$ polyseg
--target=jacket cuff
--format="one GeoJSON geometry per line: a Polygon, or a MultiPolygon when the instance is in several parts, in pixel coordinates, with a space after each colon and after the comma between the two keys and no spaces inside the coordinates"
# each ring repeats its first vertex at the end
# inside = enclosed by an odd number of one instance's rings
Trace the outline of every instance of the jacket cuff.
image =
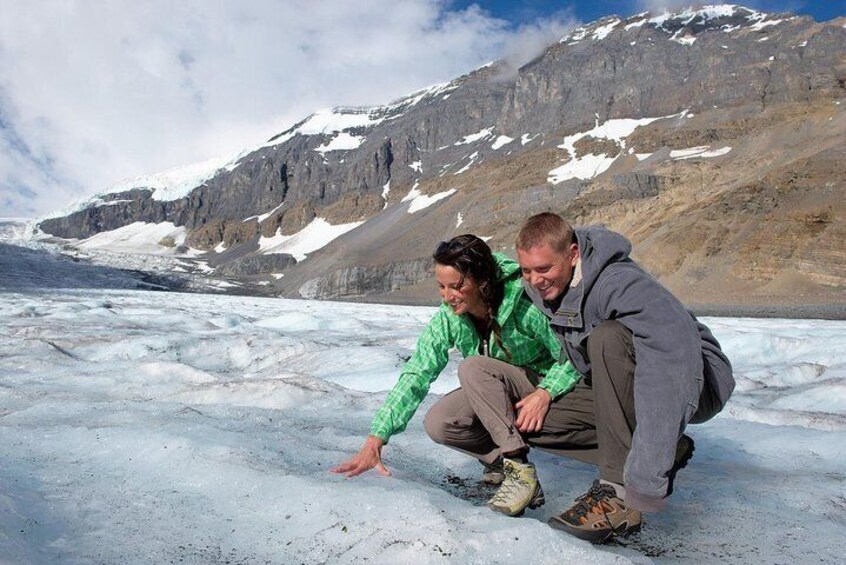
{"type": "Polygon", "coordinates": [[[550,401],[555,401],[560,395],[560,393],[556,394],[555,388],[557,388],[553,384],[546,382],[545,383],[546,379],[544,379],[535,387],[546,391],[550,396],[550,401]]]}
{"type": "Polygon", "coordinates": [[[386,446],[391,435],[385,430],[381,428],[375,427],[371,427],[370,431],[370,435],[377,437],[383,441],[386,446]]]}
{"type": "Polygon", "coordinates": [[[625,502],[627,507],[644,512],[655,512],[662,511],[666,508],[667,502],[667,497],[657,497],[643,494],[638,492],[626,484],[625,502]]]}

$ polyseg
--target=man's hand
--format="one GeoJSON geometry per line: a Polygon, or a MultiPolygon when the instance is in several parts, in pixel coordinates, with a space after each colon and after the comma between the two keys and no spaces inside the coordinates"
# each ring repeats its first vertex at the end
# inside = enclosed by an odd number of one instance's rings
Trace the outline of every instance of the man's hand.
{"type": "Polygon", "coordinates": [[[542,428],[547,413],[551,402],[551,397],[548,391],[539,388],[516,403],[515,407],[517,410],[517,418],[515,423],[519,431],[523,433],[539,432],[542,428]]]}
{"type": "Polygon", "coordinates": [[[329,470],[334,473],[345,474],[347,478],[353,477],[363,473],[375,467],[382,475],[389,476],[391,475],[390,471],[383,465],[381,458],[381,450],[385,443],[381,438],[371,435],[369,435],[359,453],[344,463],[329,470]]]}

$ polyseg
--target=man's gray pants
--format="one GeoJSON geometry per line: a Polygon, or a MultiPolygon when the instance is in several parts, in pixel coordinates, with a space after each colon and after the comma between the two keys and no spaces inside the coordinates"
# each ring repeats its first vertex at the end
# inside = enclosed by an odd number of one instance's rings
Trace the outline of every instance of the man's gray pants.
{"type": "Polygon", "coordinates": [[[491,463],[503,454],[527,449],[531,446],[600,466],[600,479],[623,485],[623,468],[631,447],[632,435],[636,425],[633,392],[635,361],[631,332],[620,323],[611,321],[603,323],[591,332],[587,345],[593,371],[590,379],[581,379],[574,389],[552,402],[540,432],[521,434],[515,425],[516,415],[514,404],[535,390],[539,376],[531,371],[494,359],[482,356],[469,357],[460,364],[458,374],[461,387],[447,394],[430,409],[423,424],[429,436],[436,442],[466,453],[486,463],[491,463]]]}

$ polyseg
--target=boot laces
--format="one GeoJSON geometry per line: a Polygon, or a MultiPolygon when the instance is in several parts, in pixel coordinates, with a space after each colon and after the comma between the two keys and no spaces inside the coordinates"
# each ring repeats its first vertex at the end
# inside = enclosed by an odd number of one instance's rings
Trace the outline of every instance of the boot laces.
{"type": "Polygon", "coordinates": [[[598,507],[602,511],[603,515],[607,515],[603,504],[610,498],[616,497],[616,491],[612,486],[603,484],[595,480],[590,489],[575,500],[576,504],[568,510],[565,514],[576,519],[582,518],[598,507]]]}
{"type": "Polygon", "coordinates": [[[508,465],[504,466],[505,477],[502,483],[498,489],[494,494],[491,500],[498,503],[507,503],[512,496],[516,493],[518,488],[528,486],[528,483],[520,477],[519,471],[514,466],[508,465]]]}

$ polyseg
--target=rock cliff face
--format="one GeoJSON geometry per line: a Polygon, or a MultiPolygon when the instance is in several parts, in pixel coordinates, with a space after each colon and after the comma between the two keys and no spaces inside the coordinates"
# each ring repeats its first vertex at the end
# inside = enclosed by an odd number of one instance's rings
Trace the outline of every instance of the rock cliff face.
{"type": "Polygon", "coordinates": [[[64,238],[82,238],[137,222],[169,222],[186,228],[188,245],[209,252],[209,262],[223,273],[253,275],[283,268],[286,277],[272,280],[274,293],[319,298],[382,296],[419,286],[429,275],[429,254],[439,240],[468,231],[491,238],[491,246],[508,251],[520,222],[532,213],[553,209],[577,223],[602,222],[632,238],[640,261],[687,301],[705,303],[844,301],[846,283],[843,238],[846,142],[846,18],[823,23],[787,14],[763,14],[732,5],[660,16],[640,15],[624,21],[612,16],[576,30],[519,70],[499,62],[386,106],[368,109],[343,108],[310,117],[219,171],[184,196],[166,201],[147,185],[100,196],[74,214],[41,222],[42,231],[64,238]],[[365,222],[297,264],[245,257],[262,252],[261,239],[298,234],[318,217],[334,224],[365,222]]]}
{"type": "Polygon", "coordinates": [[[432,260],[420,259],[405,262],[391,263],[374,267],[356,266],[334,270],[329,275],[312,279],[305,283],[300,289],[300,294],[305,298],[346,298],[388,293],[418,284],[430,278],[429,270],[432,266],[432,260]]]}

